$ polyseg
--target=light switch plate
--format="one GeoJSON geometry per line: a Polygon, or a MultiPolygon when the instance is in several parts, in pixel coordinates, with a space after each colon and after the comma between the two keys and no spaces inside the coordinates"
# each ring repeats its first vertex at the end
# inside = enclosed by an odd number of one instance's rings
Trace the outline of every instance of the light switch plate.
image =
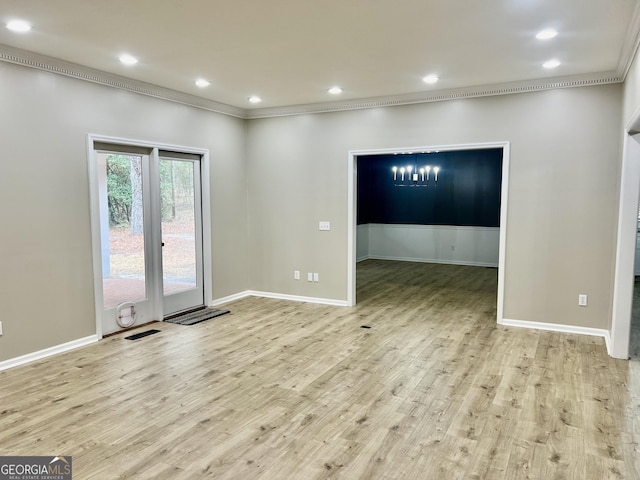
{"type": "Polygon", "coordinates": [[[330,229],[330,222],[328,221],[320,221],[319,224],[319,230],[324,231],[329,231],[330,229]]]}
{"type": "Polygon", "coordinates": [[[585,294],[581,294],[579,295],[578,304],[580,306],[587,306],[587,295],[585,294]]]}

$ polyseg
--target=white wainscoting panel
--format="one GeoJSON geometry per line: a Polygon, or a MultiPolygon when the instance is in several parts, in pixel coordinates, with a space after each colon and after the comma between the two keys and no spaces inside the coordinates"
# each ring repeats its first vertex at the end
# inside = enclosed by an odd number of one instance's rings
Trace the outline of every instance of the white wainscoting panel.
{"type": "Polygon", "coordinates": [[[358,225],[356,231],[356,243],[356,263],[369,258],[369,236],[370,224],[364,224],[362,225],[358,225]]]}
{"type": "Polygon", "coordinates": [[[370,258],[409,261],[497,267],[499,260],[499,227],[481,227],[426,225],[369,224],[357,226],[357,248],[356,257],[358,261],[370,258]]]}

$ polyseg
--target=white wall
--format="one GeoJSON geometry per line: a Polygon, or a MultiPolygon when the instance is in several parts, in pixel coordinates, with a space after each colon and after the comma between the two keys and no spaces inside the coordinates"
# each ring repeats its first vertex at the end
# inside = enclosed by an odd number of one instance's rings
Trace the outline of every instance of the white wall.
{"type": "Polygon", "coordinates": [[[248,160],[250,285],[257,290],[347,300],[347,196],[349,151],[422,146],[449,145],[510,141],[509,201],[506,240],[504,315],[510,319],[606,329],[611,316],[613,271],[621,153],[622,85],[614,84],[383,108],[252,120],[248,125],[248,160]],[[294,270],[320,272],[320,283],[293,281],[294,270]],[[318,220],[332,221],[331,232],[318,232],[318,220]],[[577,301],[579,293],[589,294],[589,307],[579,307],[577,301]]]}
{"type": "Polygon", "coordinates": [[[367,258],[406,261],[498,267],[500,228],[434,225],[366,224],[357,226],[357,248],[356,259],[361,260],[367,258]]]}
{"type": "Polygon", "coordinates": [[[2,140],[2,171],[0,179],[0,320],[3,324],[3,334],[0,338],[0,362],[95,334],[94,294],[90,220],[87,145],[87,133],[210,149],[210,172],[212,239],[212,292],[214,299],[248,289],[246,252],[247,248],[245,161],[246,121],[186,106],[0,61],[0,129],[2,140]]]}

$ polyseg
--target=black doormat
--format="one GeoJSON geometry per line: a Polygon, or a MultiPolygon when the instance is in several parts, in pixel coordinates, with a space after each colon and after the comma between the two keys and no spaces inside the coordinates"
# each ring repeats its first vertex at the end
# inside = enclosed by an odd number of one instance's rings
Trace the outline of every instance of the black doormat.
{"type": "Polygon", "coordinates": [[[193,312],[187,313],[183,315],[165,319],[166,322],[183,325],[192,325],[226,314],[231,312],[228,310],[222,310],[210,308],[206,308],[193,312]]]}
{"type": "Polygon", "coordinates": [[[148,336],[160,332],[160,330],[154,329],[153,329],[145,331],[130,336],[124,337],[125,339],[130,340],[136,340],[140,338],[148,336]]]}

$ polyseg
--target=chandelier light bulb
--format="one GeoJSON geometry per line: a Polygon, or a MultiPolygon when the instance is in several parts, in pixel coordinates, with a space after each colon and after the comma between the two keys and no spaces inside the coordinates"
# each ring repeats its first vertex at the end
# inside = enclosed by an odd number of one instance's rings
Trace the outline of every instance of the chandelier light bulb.
{"type": "Polygon", "coordinates": [[[424,168],[420,168],[421,180],[423,183],[425,180],[425,170],[424,168]]]}
{"type": "Polygon", "coordinates": [[[397,178],[397,170],[398,170],[397,166],[393,166],[392,168],[393,174],[393,178],[395,182],[397,178]]]}
{"type": "Polygon", "coordinates": [[[401,180],[404,181],[405,168],[403,167],[401,167],[400,170],[401,176],[401,180]]]}
{"type": "Polygon", "coordinates": [[[428,182],[429,178],[429,173],[431,169],[430,165],[425,167],[426,175],[426,179],[428,182]]]}
{"type": "Polygon", "coordinates": [[[438,179],[438,173],[440,169],[440,168],[436,166],[433,170],[434,170],[434,179],[437,183],[438,179]]]}

